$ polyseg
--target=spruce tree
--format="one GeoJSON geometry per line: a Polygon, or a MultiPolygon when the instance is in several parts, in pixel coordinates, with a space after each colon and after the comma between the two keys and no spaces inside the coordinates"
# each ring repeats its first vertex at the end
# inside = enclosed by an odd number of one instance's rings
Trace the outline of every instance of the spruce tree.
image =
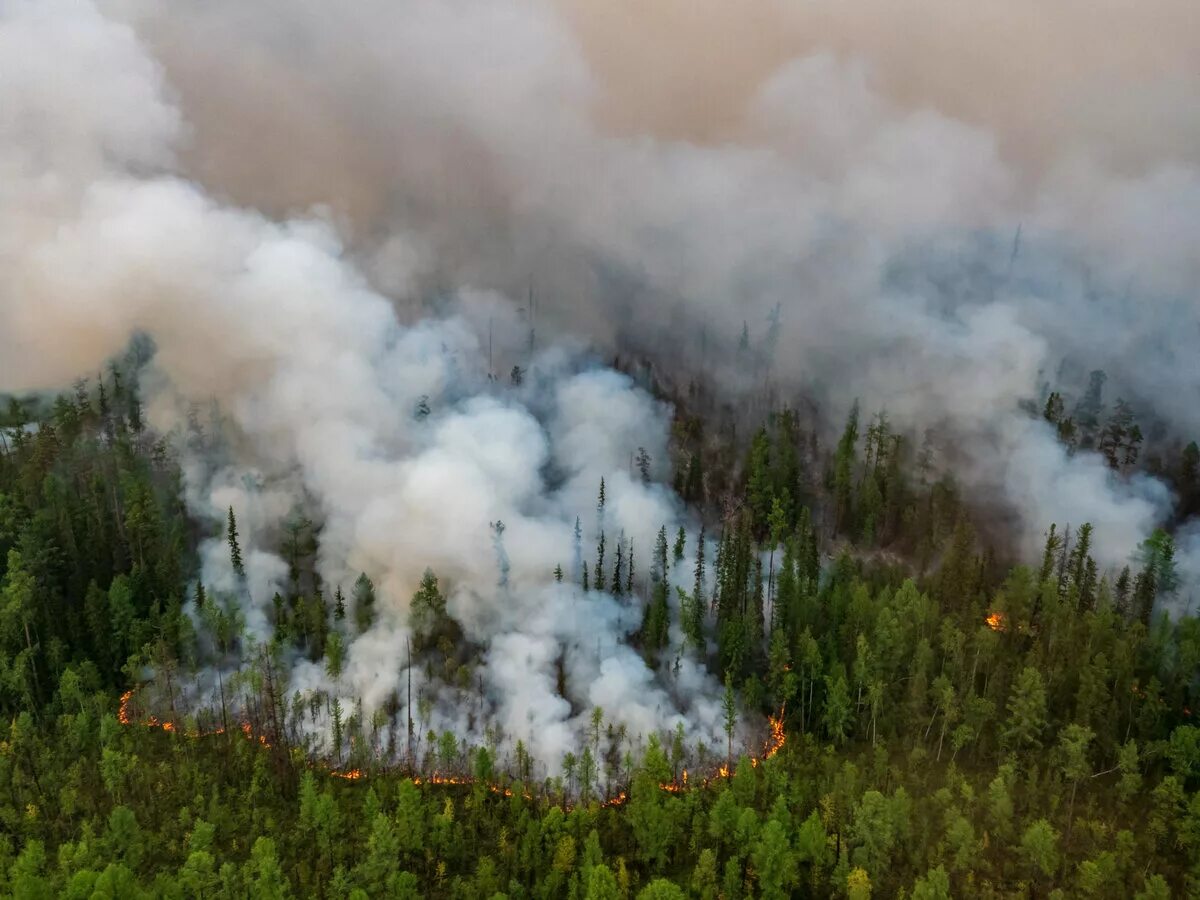
{"type": "Polygon", "coordinates": [[[243,561],[242,554],[238,540],[239,535],[237,528],[235,514],[231,504],[228,509],[227,534],[227,541],[229,546],[232,569],[237,576],[244,578],[246,574],[243,561]]]}

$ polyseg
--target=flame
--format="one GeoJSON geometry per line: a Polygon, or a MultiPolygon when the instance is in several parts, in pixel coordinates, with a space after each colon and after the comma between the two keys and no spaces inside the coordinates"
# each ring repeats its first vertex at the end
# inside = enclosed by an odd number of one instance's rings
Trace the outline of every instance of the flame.
{"type": "Polygon", "coordinates": [[[993,612],[985,618],[986,623],[990,629],[996,632],[1002,632],[1006,630],[1006,618],[1003,613],[993,612]]]}
{"type": "MultiPolygon", "coordinates": [[[[786,739],[782,709],[779,716],[768,716],[770,733],[761,757],[750,757],[751,766],[758,767],[761,761],[774,757],[784,745],[786,739]]],[[[478,780],[471,776],[435,772],[426,777],[411,776],[413,785],[466,786],[477,784],[478,780]]],[[[120,724],[127,726],[135,723],[129,710],[135,691],[130,689],[121,695],[117,716],[120,724]]],[[[330,776],[352,782],[366,779],[366,773],[360,768],[342,770],[326,765],[322,767],[330,776]]],[[[679,780],[659,784],[660,789],[668,793],[679,794],[691,789],[689,772],[685,767],[679,780]]],[[[155,715],[148,715],[137,723],[150,728],[159,728],[168,733],[175,733],[180,730],[172,720],[160,721],[155,715]]],[[[256,734],[252,722],[244,719],[239,725],[239,731],[249,740],[255,740],[264,747],[272,747],[265,734],[256,734]]],[[[706,788],[715,779],[731,779],[735,774],[727,764],[721,764],[712,775],[700,782],[700,788],[706,788]]],[[[603,808],[621,807],[629,799],[626,790],[622,789],[599,804],[603,808]]],[[[491,793],[506,797],[513,797],[515,791],[501,783],[489,782],[485,785],[491,793]]],[[[184,732],[190,738],[221,735],[227,731],[223,726],[208,732],[201,732],[194,729],[184,732]]],[[[532,794],[522,791],[522,796],[528,800],[534,799],[532,794]]]]}
{"type": "Polygon", "coordinates": [[[783,720],[781,711],[780,716],[769,716],[768,721],[770,729],[770,737],[769,742],[763,756],[764,759],[769,759],[775,756],[781,750],[785,743],[786,737],[783,720]]]}

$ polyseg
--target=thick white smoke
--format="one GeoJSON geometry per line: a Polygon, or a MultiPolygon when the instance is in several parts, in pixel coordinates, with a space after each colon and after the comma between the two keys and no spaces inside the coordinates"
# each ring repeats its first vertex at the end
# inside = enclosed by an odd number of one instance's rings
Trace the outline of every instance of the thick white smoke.
{"type": "MultiPolygon", "coordinates": [[[[229,467],[192,472],[196,509],[238,508],[251,542],[305,492],[324,515],[322,570],[335,583],[366,569],[399,611],[426,564],[455,585],[451,606],[473,636],[488,637],[491,699],[507,730],[553,760],[582,713],[560,708],[553,690],[554,642],[601,647],[570,656],[572,696],[666,726],[679,708],[699,734],[715,727],[716,713],[644,689],[649,673],[619,647],[633,614],[604,597],[587,602],[546,582],[553,565],[571,563],[573,517],[592,508],[600,475],[610,479],[609,534],[624,529],[647,560],[654,529],[677,516],[670,497],[624,476],[637,446],[663,460],[662,412],[616,375],[581,372],[569,350],[541,350],[520,390],[497,390],[485,375],[521,363],[525,327],[491,290],[522,296],[532,276],[537,286],[539,335],[569,329],[715,371],[734,390],[760,387],[762,377],[701,348],[733,343],[745,320],[757,346],[778,307],[771,380],[790,386],[819,384],[831,409],[885,407],[901,428],[937,428],[959,445],[963,474],[1015,509],[1030,552],[1049,521],[1096,524],[1101,561],[1115,565],[1170,509],[1166,488],[1149,478],[1119,479],[1086,454],[1068,458],[1049,430],[1020,411],[1061,368],[1106,368],[1110,387],[1187,434],[1200,430],[1195,284],[1200,283],[1200,119],[1194,3],[1183,0],[1054,9],[989,0],[968,14],[949,0],[924,0],[913,10],[880,3],[765,3],[752,14],[726,4],[616,3],[369,0],[338,8],[316,0],[156,3],[14,2],[3,7],[0,58],[0,389],[56,385],[97,366],[138,329],[157,342],[154,422],[171,426],[185,402],[217,399],[239,438],[229,467]],[[444,318],[421,322],[416,297],[446,286],[457,296],[444,318]],[[509,588],[501,593],[489,522],[504,520],[509,588]],[[423,395],[433,411],[420,422],[411,413],[423,395]]],[[[375,703],[399,678],[400,627],[383,621],[356,644],[344,680],[375,703]]],[[[260,603],[284,570],[274,555],[250,554],[250,586],[260,603]]],[[[205,576],[220,582],[221,548],[210,547],[205,576]]]]}
{"type": "MultiPolygon", "coordinates": [[[[621,533],[648,559],[659,525],[675,526],[680,512],[669,493],[630,476],[630,460],[641,447],[659,461],[666,458],[666,411],[622,375],[589,369],[578,353],[561,346],[527,356],[528,331],[506,300],[489,293],[461,291],[445,316],[402,327],[390,302],[371,290],[344,259],[335,230],[318,218],[271,221],[256,213],[222,205],[169,169],[180,122],[163,97],[158,69],[131,32],[83,3],[18,3],[7,10],[0,34],[0,56],[14,71],[2,80],[4,197],[3,388],[50,386],[99,365],[137,332],[151,336],[157,350],[146,381],[150,422],[161,430],[182,429],[189,404],[215,401],[230,439],[223,461],[187,459],[189,498],[194,511],[219,523],[230,504],[239,512],[247,560],[247,586],[238,585],[221,539],[202,546],[203,577],[210,589],[240,595],[249,632],[265,638],[271,596],[286,580],[286,566],[260,539],[276,532],[292,504],[305,497],[322,522],[320,570],[328,583],[349,586],[360,570],[376,579],[382,608],[377,625],[352,643],[344,676],[333,686],[320,665],[297,665],[289,690],[332,689],[349,709],[360,696],[369,714],[404,682],[407,604],[427,565],[450,591],[449,610],[486,650],[483,677],[487,720],[552,767],[575,747],[595,705],[636,739],[684,722],[695,739],[717,740],[717,685],[688,663],[668,686],[623,641],[641,622],[641,610],[596,591],[584,596],[572,574],[574,517],[583,515],[588,556],[596,535],[596,493],[602,477],[608,485],[605,524],[611,542],[621,533]],[[489,378],[489,365],[527,367],[521,386],[489,378]],[[504,522],[503,566],[493,548],[495,522],[504,522]],[[567,702],[556,690],[559,654],[563,654],[567,702]],[[565,584],[553,581],[556,564],[569,571],[565,584]],[[58,60],[52,75],[37,70],[48,59],[58,60]]],[[[468,702],[436,704],[433,724],[467,734],[468,702]]]]}
{"type": "Polygon", "coordinates": [[[714,370],[730,391],[760,388],[763,375],[712,351],[735,342],[745,320],[757,345],[779,308],[770,378],[792,389],[820,390],[828,409],[842,411],[857,397],[915,434],[934,427],[974,461],[975,486],[1015,508],[1031,551],[1049,521],[1114,525],[1100,550],[1114,564],[1168,503],[1160,486],[1111,478],[1087,462],[1070,478],[1087,480],[1086,494],[1058,488],[1071,464],[1044,430],[1030,427],[1017,403],[1042,400],[1046,384],[1079,395],[1082,379],[1054,374],[1106,369],[1109,405],[1121,395],[1189,440],[1200,428],[1200,369],[1195,360],[1200,194],[1200,29],[1190,0],[1043,6],[988,0],[967,10],[949,0],[922,0],[916,5],[764,2],[749,10],[716,2],[581,3],[570,0],[362,2],[337,11],[315,0],[268,0],[251,8],[227,2],[177,3],[168,14],[136,1],[119,5],[167,66],[197,130],[183,152],[190,171],[215,189],[277,214],[328,203],[373,280],[388,288],[470,282],[522,293],[532,276],[546,325],[578,330],[673,364],[714,370]]]}

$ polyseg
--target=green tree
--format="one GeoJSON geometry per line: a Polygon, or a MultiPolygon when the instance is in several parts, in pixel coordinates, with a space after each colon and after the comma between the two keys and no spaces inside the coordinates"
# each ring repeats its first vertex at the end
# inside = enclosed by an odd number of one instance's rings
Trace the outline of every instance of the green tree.
{"type": "Polygon", "coordinates": [[[251,887],[251,895],[262,900],[290,900],[292,893],[288,882],[278,860],[275,842],[269,838],[260,836],[255,841],[246,865],[245,882],[251,887]]]}
{"type": "Polygon", "coordinates": [[[686,900],[686,894],[673,883],[666,879],[660,878],[652,881],[638,893],[637,900],[686,900]]]}
{"type": "Polygon", "coordinates": [[[727,739],[727,765],[732,765],[732,748],[733,738],[738,719],[736,697],[734,690],[732,673],[727,670],[725,678],[725,685],[722,704],[724,728],[727,739]]]}
{"type": "Polygon", "coordinates": [[[785,898],[791,896],[791,889],[795,876],[795,860],[790,848],[788,836],[783,824],[775,820],[771,820],[761,829],[757,842],[751,851],[751,858],[758,874],[760,889],[764,898],[785,898]]]}
{"type": "Polygon", "coordinates": [[[375,610],[376,598],[374,586],[371,580],[365,573],[361,573],[355,583],[353,593],[355,620],[359,633],[364,632],[370,628],[375,619],[375,610]]]}
{"type": "Polygon", "coordinates": [[[1054,875],[1059,866],[1058,833],[1045,819],[1038,819],[1029,825],[1022,834],[1019,849],[1021,855],[1029,869],[1034,874],[1048,878],[1054,875]]]}
{"type": "Polygon", "coordinates": [[[825,676],[826,696],[822,719],[826,732],[835,743],[839,745],[845,741],[853,715],[851,699],[845,677],[840,673],[835,676],[825,676]]]}
{"type": "Polygon", "coordinates": [[[1076,793],[1080,781],[1090,776],[1091,766],[1088,757],[1089,747],[1096,734],[1090,729],[1076,724],[1071,724],[1062,730],[1057,748],[1060,766],[1064,777],[1071,785],[1071,791],[1068,812],[1068,824],[1067,833],[1069,838],[1071,831],[1076,793]]]}
{"type": "Polygon", "coordinates": [[[926,875],[918,879],[914,885],[911,895],[911,900],[951,900],[950,882],[949,877],[941,865],[936,868],[929,870],[926,875]]]}
{"type": "Polygon", "coordinates": [[[234,573],[243,579],[246,575],[240,546],[235,514],[231,504],[228,509],[226,537],[229,548],[231,565],[234,573]]]}
{"type": "Polygon", "coordinates": [[[1017,750],[1036,749],[1042,746],[1041,736],[1046,726],[1047,699],[1042,673],[1031,666],[1026,666],[1020,673],[1010,694],[1007,706],[1008,718],[1004,733],[1006,741],[1017,750]]]}

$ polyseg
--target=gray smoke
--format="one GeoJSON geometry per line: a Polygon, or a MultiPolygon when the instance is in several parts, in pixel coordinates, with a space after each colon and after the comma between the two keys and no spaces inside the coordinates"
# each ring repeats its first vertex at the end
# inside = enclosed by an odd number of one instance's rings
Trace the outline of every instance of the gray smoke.
{"type": "MultiPolygon", "coordinates": [[[[1017,403],[1043,399],[1046,385],[1079,395],[1083,380],[1056,374],[1102,367],[1109,374],[1107,402],[1123,396],[1185,438],[1200,430],[1195,286],[1200,277],[1200,45],[1194,4],[1181,0],[1058,6],[1052,11],[991,0],[966,12],[948,0],[922,0],[917,5],[765,2],[751,12],[719,3],[429,2],[363,2],[337,11],[314,0],[266,2],[249,8],[225,2],[121,7],[167,68],[194,131],[183,152],[189,172],[216,191],[276,215],[327,206],[373,282],[392,295],[469,282],[521,296],[533,280],[545,328],[573,331],[712,371],[711,347],[733,344],[745,321],[756,344],[773,345],[770,378],[785,387],[815,389],[838,416],[856,397],[915,434],[934,427],[973,462],[963,474],[1017,512],[1029,552],[1049,522],[1095,522],[1105,563],[1117,563],[1170,505],[1161,485],[1116,479],[1090,461],[1068,462],[1047,430],[1029,424],[1017,403]],[[765,336],[774,309],[780,309],[778,333],[765,336]]],[[[732,354],[716,371],[730,392],[760,388],[763,374],[733,364],[732,354]]]]}
{"type": "MultiPolygon", "coordinates": [[[[641,733],[683,718],[698,736],[717,730],[713,688],[686,664],[671,688],[621,645],[638,614],[613,600],[553,585],[549,571],[572,560],[574,516],[588,522],[600,476],[609,482],[608,534],[624,529],[646,560],[658,525],[680,519],[674,498],[627,475],[637,446],[665,461],[665,411],[616,373],[597,371],[561,335],[671,355],[682,367],[706,367],[735,395],[769,380],[791,392],[817,384],[829,409],[845,410],[856,397],[914,434],[933,427],[957,450],[959,475],[1016,511],[1023,548],[1033,553],[1048,522],[1094,523],[1102,562],[1115,566],[1171,510],[1169,491],[1150,477],[1118,478],[1090,454],[1066,455],[1049,428],[1021,410],[1049,385],[1079,391],[1069,372],[1105,368],[1110,387],[1186,436],[1200,427],[1196,300],[1200,239],[1200,32],[1188,0],[1039,9],[989,0],[968,14],[950,0],[926,0],[902,11],[890,4],[764,4],[752,14],[723,3],[609,4],[408,0],[335,6],[310,0],[157,4],[14,1],[0,19],[0,389],[51,387],[97,367],[138,331],[156,341],[150,416],[158,428],[180,428],[188,403],[216,401],[232,435],[228,461],[188,460],[192,508],[215,519],[232,503],[250,544],[248,627],[266,630],[262,605],[285,573],[264,539],[302,496],[316,504],[324,524],[321,571],[331,584],[368,571],[392,613],[354,643],[342,685],[370,708],[400,682],[406,605],[426,564],[452,585],[451,610],[487,648],[488,701],[507,734],[555,761],[597,703],[641,733]],[[769,371],[699,347],[733,346],[745,321],[756,349],[771,346],[769,371]],[[573,710],[554,693],[556,646],[584,647],[567,655],[573,710]],[[530,358],[527,317],[502,296],[523,298],[535,284],[538,339],[530,358]],[[490,522],[504,521],[509,586],[501,593],[490,522]],[[517,363],[535,373],[518,389],[488,380],[517,363]],[[446,298],[432,318],[423,299],[446,298]],[[424,396],[432,415],[412,416],[424,396]]],[[[221,546],[205,547],[205,580],[235,590],[221,546]]],[[[323,672],[298,666],[297,687],[330,686],[323,672]]],[[[449,701],[436,714],[464,730],[449,701]]]]}
{"type": "MultiPolygon", "coordinates": [[[[658,525],[677,526],[681,512],[669,492],[630,476],[630,461],[639,447],[665,460],[667,411],[620,374],[594,368],[582,352],[562,343],[528,356],[528,330],[510,302],[490,291],[458,290],[441,316],[403,326],[386,298],[373,291],[345,260],[334,228],[319,218],[272,221],[255,212],[218,203],[171,165],[181,122],[165,99],[158,68],[131,31],[83,3],[16,4],[6,11],[0,38],[3,124],[3,388],[47,387],[99,366],[138,332],[151,336],[157,351],[144,377],[149,421],[161,432],[183,434],[191,405],[216,402],[221,453],[185,457],[189,506],[216,524],[230,505],[240,516],[247,582],[237,580],[221,538],[202,545],[203,579],[211,590],[238,598],[249,635],[265,638],[271,595],[284,587],[287,568],[269,543],[295,503],[305,499],[322,522],[320,570],[328,584],[350,585],[361,570],[375,578],[383,608],[377,624],[351,644],[345,674],[333,684],[319,665],[297,664],[288,691],[340,693],[347,711],[361,697],[368,715],[406,680],[406,606],[427,565],[439,574],[467,637],[487,647],[483,672],[489,723],[499,725],[505,745],[520,739],[551,768],[573,747],[596,705],[635,739],[683,723],[695,738],[714,742],[720,733],[716,683],[689,659],[670,680],[653,673],[623,639],[640,625],[640,610],[600,593],[553,581],[552,571],[572,560],[574,516],[594,508],[600,478],[607,480],[609,541],[621,530],[648,557],[658,525]],[[490,522],[505,523],[506,584],[499,588],[490,522]],[[518,360],[530,371],[519,387],[490,378],[489,364],[505,371],[518,360]],[[559,648],[565,651],[567,703],[556,691],[559,648]]],[[[463,698],[444,694],[431,722],[482,742],[482,722],[469,734],[463,698]]]]}

